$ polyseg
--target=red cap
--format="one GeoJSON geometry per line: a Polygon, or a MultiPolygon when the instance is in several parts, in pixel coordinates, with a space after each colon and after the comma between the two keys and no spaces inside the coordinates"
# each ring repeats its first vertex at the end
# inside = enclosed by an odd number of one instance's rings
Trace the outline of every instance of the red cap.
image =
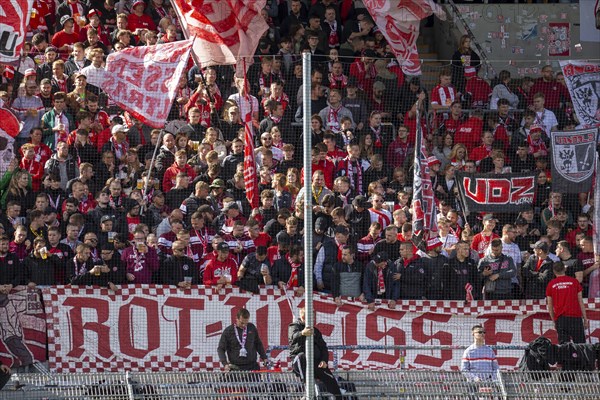
{"type": "Polygon", "coordinates": [[[477,74],[476,68],[474,67],[465,67],[464,72],[465,79],[466,78],[472,78],[476,76],[477,74]]]}
{"type": "Polygon", "coordinates": [[[26,70],[24,74],[25,78],[32,76],[37,76],[36,70],[32,68],[30,68],[26,70]]]}
{"type": "Polygon", "coordinates": [[[430,166],[430,167],[437,164],[441,164],[441,162],[438,158],[434,156],[431,156],[427,158],[428,166],[430,166]]]}
{"type": "Polygon", "coordinates": [[[146,7],[146,3],[144,1],[140,0],[137,0],[133,3],[132,8],[132,9],[141,4],[145,7],[144,8],[146,7]]]}
{"type": "Polygon", "coordinates": [[[539,131],[544,131],[543,127],[537,124],[532,124],[530,128],[530,132],[539,131]]]}

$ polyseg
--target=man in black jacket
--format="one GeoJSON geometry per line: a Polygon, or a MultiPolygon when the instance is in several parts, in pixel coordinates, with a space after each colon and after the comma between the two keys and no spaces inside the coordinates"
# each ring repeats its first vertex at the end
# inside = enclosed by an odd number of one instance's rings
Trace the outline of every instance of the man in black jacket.
{"type": "Polygon", "coordinates": [[[378,252],[373,259],[365,268],[363,279],[363,292],[368,305],[369,310],[373,311],[375,308],[375,298],[388,300],[388,307],[393,310],[400,295],[400,287],[399,280],[401,276],[399,267],[390,261],[387,252],[378,252]]]}
{"type": "Polygon", "coordinates": [[[360,262],[355,260],[356,248],[351,245],[344,245],[342,249],[341,261],[336,263],[333,268],[334,270],[334,282],[332,292],[334,298],[337,305],[341,307],[342,303],[341,296],[345,296],[363,299],[364,295],[362,293],[362,282],[363,266],[360,262]]]}
{"type": "Polygon", "coordinates": [[[456,257],[449,260],[443,271],[443,283],[445,298],[449,300],[466,300],[468,296],[467,288],[470,288],[470,295],[475,299],[479,299],[481,290],[480,278],[478,272],[477,263],[470,258],[470,248],[468,243],[462,241],[456,244],[456,257]]]}
{"type": "Polygon", "coordinates": [[[184,254],[187,249],[186,245],[183,241],[177,240],[172,243],[173,255],[166,258],[160,268],[162,283],[169,285],[174,285],[182,289],[190,289],[191,285],[195,285],[199,284],[199,271],[193,260],[184,254]]]}
{"type": "Polygon", "coordinates": [[[220,362],[224,365],[225,372],[232,370],[252,371],[259,370],[259,365],[257,361],[257,354],[266,362],[267,356],[262,342],[258,334],[258,331],[255,325],[249,322],[250,314],[247,309],[241,308],[236,315],[236,322],[225,329],[221,336],[218,347],[218,354],[220,362]]]}
{"type": "MultiPolygon", "coordinates": [[[[333,374],[328,367],[329,352],[326,344],[320,331],[315,327],[307,327],[305,320],[305,308],[299,308],[299,318],[288,326],[289,349],[290,355],[293,361],[293,371],[305,381],[306,363],[306,337],[310,336],[314,336],[314,372],[315,378],[321,380],[324,384],[328,392],[334,395],[337,400],[342,398],[340,389],[338,383],[333,374]]],[[[313,324],[317,321],[313,316],[313,324]]]]}

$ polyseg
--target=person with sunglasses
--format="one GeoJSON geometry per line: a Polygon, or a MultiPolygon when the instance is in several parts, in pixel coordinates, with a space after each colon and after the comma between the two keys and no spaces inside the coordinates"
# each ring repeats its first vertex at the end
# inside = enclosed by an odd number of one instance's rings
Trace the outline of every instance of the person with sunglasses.
{"type": "Polygon", "coordinates": [[[495,353],[492,348],[485,344],[485,331],[482,325],[479,324],[472,327],[471,331],[474,338],[474,343],[467,348],[463,354],[460,369],[464,376],[471,382],[492,381],[496,380],[496,375],[499,368],[495,353]]]}

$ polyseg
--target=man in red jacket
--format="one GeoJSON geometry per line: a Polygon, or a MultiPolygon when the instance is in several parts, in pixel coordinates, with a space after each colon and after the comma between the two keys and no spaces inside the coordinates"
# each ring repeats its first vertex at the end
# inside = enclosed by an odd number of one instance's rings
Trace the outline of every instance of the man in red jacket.
{"type": "Polygon", "coordinates": [[[217,257],[214,259],[208,262],[205,269],[203,279],[203,284],[206,286],[216,286],[218,291],[225,285],[231,285],[235,284],[237,277],[237,271],[238,267],[235,261],[229,257],[229,253],[230,247],[226,242],[222,242],[217,245],[217,257]]]}
{"type": "Polygon", "coordinates": [[[189,178],[192,182],[196,176],[196,174],[192,167],[187,163],[187,154],[186,150],[178,150],[175,154],[175,161],[165,172],[163,179],[162,188],[165,193],[171,190],[175,186],[177,174],[180,172],[184,172],[189,178]]]}

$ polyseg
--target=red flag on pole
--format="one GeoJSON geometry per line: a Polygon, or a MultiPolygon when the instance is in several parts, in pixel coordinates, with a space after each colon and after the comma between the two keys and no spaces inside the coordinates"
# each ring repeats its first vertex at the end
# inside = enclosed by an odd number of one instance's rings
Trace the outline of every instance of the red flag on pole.
{"type": "Polygon", "coordinates": [[[21,54],[25,41],[30,19],[31,11],[33,7],[33,0],[0,0],[0,63],[8,63],[17,62],[21,54]]]}
{"type": "Polygon", "coordinates": [[[107,57],[105,80],[100,86],[114,102],[137,119],[154,128],[160,128],[164,126],[176,94],[177,86],[186,66],[190,53],[193,40],[186,40],[163,44],[128,48],[119,52],[111,54],[107,57]]]}
{"type": "Polygon", "coordinates": [[[421,74],[420,67],[421,64],[419,59],[416,42],[419,35],[419,26],[421,20],[434,14],[444,21],[446,16],[442,8],[431,0],[404,0],[400,1],[378,0],[363,0],[364,4],[371,15],[380,31],[389,43],[401,66],[404,73],[410,75],[416,75],[421,74]]]}
{"type": "Polygon", "coordinates": [[[180,20],[183,30],[188,37],[197,37],[193,47],[193,55],[203,68],[212,65],[234,64],[239,63],[242,58],[252,58],[263,33],[268,29],[268,25],[260,13],[266,4],[266,0],[240,0],[232,1],[210,0],[172,0],[172,4],[180,20]]]}

